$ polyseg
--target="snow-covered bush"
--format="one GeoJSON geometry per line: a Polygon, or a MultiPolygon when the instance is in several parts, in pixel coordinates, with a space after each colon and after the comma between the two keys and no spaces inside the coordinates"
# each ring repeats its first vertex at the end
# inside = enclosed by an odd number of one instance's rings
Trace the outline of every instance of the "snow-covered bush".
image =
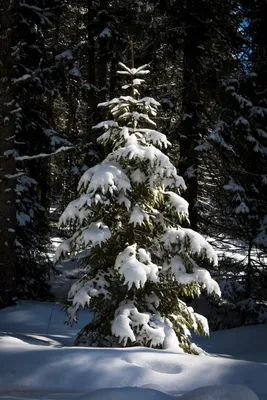
{"type": "Polygon", "coordinates": [[[78,309],[87,306],[95,313],[93,321],[80,332],[77,342],[93,346],[131,346],[140,345],[198,353],[198,348],[190,343],[190,328],[205,335],[209,334],[207,320],[193,311],[182,299],[199,295],[202,289],[209,293],[220,295],[220,289],[207,270],[200,267],[202,259],[206,259],[211,263],[217,264],[216,253],[200,234],[188,228],[182,228],[183,221],[188,220],[188,202],[181,197],[180,192],[186,188],[183,178],[177,175],[177,171],[167,156],[161,151],[170,145],[165,135],[156,130],[156,124],[153,119],[157,114],[158,102],[151,97],[140,98],[138,88],[145,81],[141,78],[148,73],[147,66],[131,69],[120,63],[121,71],[117,72],[129,78],[130,82],[121,88],[131,90],[131,95],[122,96],[98,105],[110,109],[113,119],[99,123],[94,128],[104,131],[97,141],[111,151],[101,163],[87,170],[80,180],[78,188],[80,196],[69,204],[60,218],[60,226],[70,224],[75,228],[75,234],[59,246],[56,255],[56,260],[68,253],[89,249],[83,260],[85,267],[85,275],[72,286],[68,296],[73,305],[68,310],[71,323],[75,321],[78,309]]]}

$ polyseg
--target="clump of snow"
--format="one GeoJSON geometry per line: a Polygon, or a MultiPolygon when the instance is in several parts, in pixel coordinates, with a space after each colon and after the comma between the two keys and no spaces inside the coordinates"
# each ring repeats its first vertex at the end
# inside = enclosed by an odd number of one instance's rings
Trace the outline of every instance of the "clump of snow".
{"type": "Polygon", "coordinates": [[[250,125],[249,121],[242,116],[238,117],[234,122],[234,124],[235,126],[242,125],[245,129],[249,129],[250,125]]]}
{"type": "Polygon", "coordinates": [[[172,144],[167,140],[167,139],[166,135],[165,135],[160,132],[150,129],[138,128],[138,131],[142,133],[146,141],[146,142],[151,143],[160,147],[160,148],[164,147],[166,148],[172,144]]]}
{"type": "Polygon", "coordinates": [[[131,179],[133,183],[145,183],[147,179],[146,175],[138,168],[139,169],[134,170],[131,174],[131,179]]]}
{"type": "Polygon", "coordinates": [[[76,66],[75,66],[71,69],[70,69],[68,73],[70,73],[68,74],[78,78],[81,78],[82,75],[80,69],[76,66]]]}
{"type": "Polygon", "coordinates": [[[64,59],[71,60],[73,59],[73,55],[71,50],[66,50],[62,52],[55,56],[55,59],[58,60],[62,60],[64,59]]]}
{"type": "MultiPolygon", "coordinates": [[[[90,224],[86,227],[76,232],[71,238],[67,239],[60,243],[56,250],[54,258],[54,263],[58,262],[60,258],[63,258],[70,254],[72,249],[83,248],[89,244],[93,246],[97,245],[101,247],[103,243],[110,239],[111,233],[109,227],[101,221],[97,221],[90,224]]],[[[65,217],[64,212],[61,217],[61,225],[64,216],[65,217]]]]}
{"type": "Polygon", "coordinates": [[[28,80],[31,79],[32,76],[29,74],[24,74],[24,75],[16,79],[13,79],[12,82],[16,84],[20,82],[23,82],[28,80]]]}
{"type": "Polygon", "coordinates": [[[179,344],[178,340],[169,320],[160,318],[157,314],[143,313],[139,312],[134,303],[130,301],[122,302],[122,303],[116,311],[115,317],[112,323],[112,333],[126,346],[128,340],[142,344],[150,343],[150,346],[156,347],[162,345],[163,348],[173,352],[183,353],[183,351],[179,344]]]}
{"type": "Polygon", "coordinates": [[[188,209],[189,205],[187,201],[182,197],[175,193],[170,191],[166,191],[165,194],[169,195],[169,199],[171,206],[175,209],[177,213],[183,215],[188,216],[188,209]]]}
{"type": "Polygon", "coordinates": [[[110,29],[106,27],[99,35],[100,38],[104,38],[111,37],[112,35],[111,31],[110,29]]]}
{"type": "Polygon", "coordinates": [[[87,192],[93,197],[98,190],[102,194],[118,192],[122,191],[126,194],[126,191],[131,189],[131,187],[129,179],[123,170],[119,165],[112,162],[104,162],[106,163],[99,164],[87,170],[82,177],[80,181],[78,187],[78,191],[83,187],[87,188],[87,192]]]}
{"type": "Polygon", "coordinates": [[[237,208],[235,209],[235,213],[238,214],[248,214],[249,212],[249,208],[247,206],[244,202],[241,202],[237,208]]]}
{"type": "Polygon", "coordinates": [[[148,214],[139,207],[138,206],[134,206],[130,217],[129,223],[133,223],[134,227],[135,227],[138,225],[142,225],[144,222],[145,221],[149,222],[149,214],[148,214]]]}
{"type": "Polygon", "coordinates": [[[134,284],[137,289],[142,288],[148,279],[149,279],[155,282],[159,279],[157,277],[158,271],[158,267],[150,261],[150,255],[142,248],[143,252],[137,251],[137,244],[132,245],[127,247],[120,253],[118,255],[115,262],[115,267],[124,278],[124,284],[127,284],[129,291],[134,284]],[[147,256],[146,263],[139,260],[144,260],[144,252],[147,256]]]}
{"type": "Polygon", "coordinates": [[[206,253],[207,258],[216,265],[218,264],[218,259],[216,251],[212,247],[205,239],[203,236],[189,228],[184,228],[181,227],[177,228],[168,228],[163,236],[162,241],[166,249],[172,249],[173,244],[180,244],[184,247],[185,243],[186,238],[188,243],[190,247],[192,254],[200,255],[206,253]]]}
{"type": "Polygon", "coordinates": [[[171,270],[178,282],[184,285],[187,285],[193,282],[199,283],[202,287],[206,289],[208,293],[216,293],[219,297],[221,293],[219,286],[216,281],[211,278],[210,274],[206,269],[200,268],[197,265],[189,256],[185,256],[186,253],[182,250],[184,246],[189,246],[191,250],[192,255],[196,254],[200,255],[204,253],[210,261],[211,261],[216,265],[218,261],[216,252],[208,242],[198,233],[188,228],[168,228],[162,238],[163,245],[169,252],[173,251],[175,245],[177,248],[177,252],[181,254],[181,256],[177,254],[171,258],[169,262],[165,262],[163,269],[163,271],[171,270]],[[187,271],[186,265],[189,261],[191,267],[191,271],[187,271]]]}
{"type": "Polygon", "coordinates": [[[93,125],[93,129],[99,129],[104,127],[105,129],[109,129],[111,127],[118,127],[118,123],[116,121],[112,120],[105,120],[107,121],[103,121],[94,126],[93,125]]]}
{"type": "Polygon", "coordinates": [[[217,122],[214,129],[209,136],[209,139],[217,143],[221,146],[228,150],[230,149],[229,145],[226,143],[222,135],[224,131],[228,129],[228,124],[221,120],[217,122]]]}
{"type": "Polygon", "coordinates": [[[65,256],[71,252],[71,241],[70,239],[66,239],[62,243],[61,242],[57,248],[53,259],[54,263],[57,263],[60,258],[65,256]]]}
{"type": "Polygon", "coordinates": [[[119,61],[119,66],[123,68],[123,71],[117,71],[118,74],[131,75],[137,76],[138,75],[145,75],[149,73],[150,73],[150,71],[145,69],[148,65],[144,65],[138,68],[129,68],[124,64],[120,62],[119,61]]]}
{"type": "Polygon", "coordinates": [[[81,197],[70,202],[62,214],[59,220],[59,227],[65,225],[70,222],[78,220],[81,225],[83,221],[83,220],[87,218],[90,214],[90,210],[88,209],[82,208],[85,204],[89,206],[91,205],[91,199],[87,196],[83,195],[82,199],[81,197]]]}
{"type": "Polygon", "coordinates": [[[25,226],[27,222],[30,222],[31,220],[30,216],[21,211],[18,211],[16,214],[16,218],[19,225],[21,226],[25,226]]]}
{"type": "Polygon", "coordinates": [[[82,246],[87,246],[89,243],[94,246],[98,245],[101,246],[101,244],[107,241],[111,237],[111,233],[107,225],[105,225],[102,221],[98,221],[98,222],[91,223],[88,227],[88,228],[83,229],[81,233],[77,236],[76,241],[77,242],[82,246]]]}
{"type": "Polygon", "coordinates": [[[235,192],[243,192],[245,191],[243,187],[237,183],[232,179],[231,178],[228,184],[223,186],[224,189],[235,192]]]}

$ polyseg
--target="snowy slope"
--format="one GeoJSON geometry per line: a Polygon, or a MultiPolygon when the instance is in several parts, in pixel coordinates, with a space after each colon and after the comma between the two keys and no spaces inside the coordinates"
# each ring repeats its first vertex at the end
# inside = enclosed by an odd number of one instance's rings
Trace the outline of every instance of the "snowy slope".
{"type": "Polygon", "coordinates": [[[11,307],[0,310],[0,332],[18,334],[23,338],[23,335],[32,336],[44,336],[58,342],[62,345],[68,346],[73,344],[78,331],[87,323],[90,321],[90,313],[85,311],[81,313],[79,321],[73,328],[65,324],[66,316],[62,304],[47,302],[38,302],[24,301],[13,307],[11,307]]]}
{"type": "MultiPolygon", "coordinates": [[[[0,311],[0,332],[14,332],[0,337],[0,399],[15,399],[19,398],[65,400],[78,398],[88,392],[99,389],[128,387],[149,388],[157,391],[144,394],[144,392],[135,394],[135,390],[126,389],[127,399],[149,399],[154,396],[154,400],[168,400],[159,391],[178,396],[188,394],[185,398],[191,400],[188,392],[199,387],[222,384],[229,395],[222,395],[222,390],[212,388],[196,397],[196,394],[192,394],[192,400],[222,400],[226,399],[245,400],[256,400],[245,389],[233,387],[227,388],[226,384],[245,385],[254,391],[260,400],[267,399],[267,350],[265,340],[267,336],[267,325],[243,328],[214,333],[210,341],[199,341],[211,354],[207,356],[195,356],[142,348],[120,349],[104,349],[63,347],[59,344],[71,345],[79,326],[71,328],[63,324],[64,320],[64,313],[61,309],[61,305],[50,303],[23,302],[19,305],[0,311]],[[48,337],[51,343],[44,342],[44,337],[48,337]],[[226,354],[219,357],[218,353],[226,354]],[[234,393],[231,398],[229,392],[234,393]]],[[[94,397],[83,396],[81,400],[102,400],[100,392],[96,392],[94,397]]],[[[109,391],[109,400],[121,399],[116,392],[109,391]]],[[[82,312],[80,326],[88,320],[88,313],[82,312]]]]}
{"type": "Polygon", "coordinates": [[[264,393],[267,376],[267,366],[262,364],[218,357],[211,357],[175,354],[157,350],[139,348],[129,349],[97,349],[75,348],[59,348],[28,344],[18,338],[2,337],[0,356],[1,360],[0,375],[0,382],[1,392],[20,391],[57,392],[75,392],[82,393],[103,388],[133,386],[158,389],[173,394],[181,394],[198,387],[225,383],[245,384],[259,394],[264,393]]]}

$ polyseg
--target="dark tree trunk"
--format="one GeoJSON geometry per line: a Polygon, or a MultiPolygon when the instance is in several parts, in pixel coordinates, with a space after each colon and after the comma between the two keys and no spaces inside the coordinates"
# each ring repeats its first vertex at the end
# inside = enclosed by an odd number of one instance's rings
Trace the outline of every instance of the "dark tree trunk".
{"type": "Polygon", "coordinates": [[[15,75],[15,62],[11,55],[17,42],[17,18],[18,14],[19,0],[3,0],[0,12],[0,52],[1,56],[0,71],[0,169],[1,173],[0,182],[0,308],[8,306],[12,304],[16,291],[15,254],[14,244],[15,240],[16,218],[15,177],[16,169],[15,160],[12,151],[14,147],[15,123],[16,107],[15,94],[13,90],[12,79],[15,75]]]}
{"type": "Polygon", "coordinates": [[[201,63],[199,55],[199,50],[202,44],[203,35],[197,17],[199,0],[188,0],[185,22],[185,34],[183,50],[184,63],[183,68],[182,116],[180,128],[180,151],[179,172],[184,178],[187,186],[187,190],[184,196],[189,203],[189,215],[191,228],[196,230],[198,222],[198,210],[197,206],[198,194],[198,176],[199,158],[198,153],[195,149],[199,142],[201,125],[200,121],[201,117],[200,106],[200,79],[201,63]]]}
{"type": "Polygon", "coordinates": [[[98,103],[96,95],[96,53],[94,33],[92,29],[93,9],[92,10],[93,4],[92,0],[88,0],[87,5],[88,12],[87,23],[87,51],[88,49],[87,58],[87,83],[91,86],[91,90],[88,85],[87,104],[87,112],[86,119],[87,123],[86,142],[88,143],[95,140],[95,134],[92,130],[92,125],[93,127],[95,119],[95,115],[97,112],[97,103],[98,103]]]}

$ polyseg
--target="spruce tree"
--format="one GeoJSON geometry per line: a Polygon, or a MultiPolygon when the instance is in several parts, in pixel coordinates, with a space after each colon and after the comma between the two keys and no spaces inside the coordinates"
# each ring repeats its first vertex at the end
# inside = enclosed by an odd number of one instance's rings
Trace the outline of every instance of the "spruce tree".
{"type": "Polygon", "coordinates": [[[15,161],[15,137],[18,120],[19,106],[16,101],[16,91],[12,83],[13,80],[16,76],[16,61],[14,55],[14,47],[18,42],[18,29],[17,31],[19,2],[5,0],[1,2],[0,11],[0,49],[1,53],[0,74],[0,179],[0,308],[11,305],[16,294],[16,262],[14,250],[15,246],[16,210],[15,184],[17,175],[15,161]]]}
{"type": "Polygon", "coordinates": [[[19,3],[18,33],[19,41],[14,49],[14,55],[16,62],[16,79],[12,80],[13,87],[16,92],[16,101],[18,105],[16,132],[16,167],[19,174],[15,187],[17,224],[16,229],[16,245],[17,293],[20,298],[33,298],[43,300],[50,296],[48,282],[52,264],[47,255],[47,248],[49,244],[48,235],[49,229],[45,213],[49,209],[50,185],[50,157],[44,157],[44,154],[51,154],[62,145],[70,144],[55,129],[52,104],[57,92],[56,83],[60,72],[55,60],[52,43],[61,9],[58,1],[44,0],[46,1],[31,1],[19,3]]]}
{"type": "Polygon", "coordinates": [[[103,129],[104,133],[97,139],[109,152],[101,163],[87,170],[80,180],[78,188],[81,195],[69,204],[60,218],[60,226],[70,224],[75,231],[74,235],[59,246],[55,258],[57,260],[69,252],[77,252],[85,250],[80,257],[85,269],[85,275],[73,285],[67,298],[72,304],[68,310],[70,321],[75,321],[79,307],[88,306],[94,313],[94,319],[79,333],[77,342],[91,346],[134,346],[138,345],[165,348],[194,353],[198,353],[198,348],[191,344],[189,328],[194,329],[198,333],[208,335],[208,325],[206,319],[189,308],[182,299],[199,295],[202,289],[209,293],[221,294],[219,288],[206,269],[200,267],[202,258],[206,258],[211,263],[217,263],[216,253],[201,235],[191,229],[182,227],[183,222],[188,219],[188,203],[180,196],[180,192],[185,189],[185,184],[168,158],[161,150],[170,145],[165,135],[156,130],[155,120],[159,103],[151,97],[140,98],[138,88],[144,82],[143,76],[149,73],[146,65],[136,68],[129,68],[120,62],[121,69],[117,74],[126,76],[130,82],[121,88],[130,91],[130,95],[121,96],[100,104],[99,107],[108,108],[114,118],[97,124],[93,129],[103,129]]]}
{"type": "Polygon", "coordinates": [[[267,143],[266,124],[267,120],[266,73],[267,69],[266,56],[266,39],[265,41],[267,6],[262,2],[257,3],[243,1],[241,11],[246,22],[242,28],[243,34],[247,41],[242,53],[244,72],[240,69],[221,80],[221,87],[218,93],[221,103],[221,109],[216,125],[210,135],[207,150],[209,154],[206,158],[211,170],[216,171],[211,178],[216,185],[214,189],[212,202],[213,212],[217,209],[218,213],[212,224],[218,224],[230,240],[239,240],[240,253],[239,262],[232,260],[232,267],[227,266],[224,276],[229,278],[230,283],[225,284],[228,297],[232,297],[234,306],[238,309],[242,324],[261,323],[266,322],[266,293],[267,275],[264,259],[266,255],[267,243],[266,239],[267,225],[266,209],[267,143]],[[237,285],[243,289],[236,291],[237,285]]]}

